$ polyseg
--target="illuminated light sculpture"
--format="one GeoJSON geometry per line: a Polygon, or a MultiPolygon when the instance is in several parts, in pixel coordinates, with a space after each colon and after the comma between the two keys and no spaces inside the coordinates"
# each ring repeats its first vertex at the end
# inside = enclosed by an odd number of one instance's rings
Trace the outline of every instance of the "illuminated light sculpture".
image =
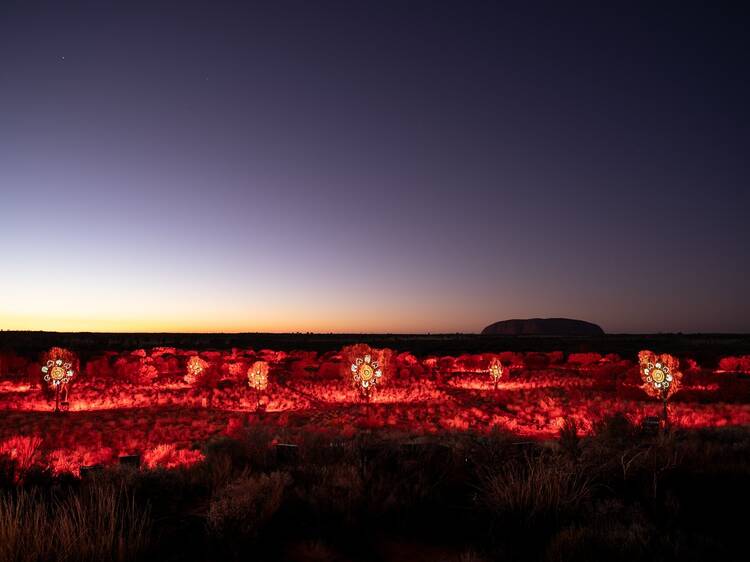
{"type": "Polygon", "coordinates": [[[268,385],[268,380],[269,364],[265,361],[257,361],[247,370],[248,386],[257,392],[257,399],[256,410],[261,410],[263,407],[261,392],[267,389],[268,385]]]}
{"type": "Polygon", "coordinates": [[[383,372],[378,362],[372,359],[372,355],[368,353],[361,357],[357,357],[352,363],[350,367],[352,374],[352,379],[354,385],[364,397],[369,398],[371,391],[378,383],[383,376],[383,372]]]}
{"type": "Polygon", "coordinates": [[[679,371],[679,363],[678,359],[668,354],[657,355],[650,351],[644,350],[638,355],[643,388],[648,395],[661,399],[663,403],[663,415],[665,427],[668,422],[668,415],[667,402],[669,397],[678,391],[683,374],[679,371]]]}
{"type": "Polygon", "coordinates": [[[489,372],[492,379],[494,385],[494,389],[498,388],[499,381],[502,377],[504,372],[502,364],[499,359],[493,358],[490,364],[489,368],[489,372]]]}
{"type": "Polygon", "coordinates": [[[205,404],[208,408],[212,408],[212,403],[215,391],[220,379],[220,371],[216,365],[196,355],[189,358],[186,367],[186,374],[183,380],[192,386],[205,392],[206,393],[205,404]]]}
{"type": "Polygon", "coordinates": [[[186,367],[186,374],[184,377],[185,382],[192,385],[196,384],[205,374],[209,367],[209,363],[198,356],[191,356],[188,361],[186,367]]]}
{"type": "Polygon", "coordinates": [[[68,408],[68,384],[76,373],[74,362],[77,363],[74,354],[67,350],[60,348],[53,348],[46,354],[47,360],[41,368],[44,381],[48,383],[54,390],[55,394],[55,406],[54,411],[59,412],[68,408]],[[61,403],[61,393],[64,397],[61,403]]]}
{"type": "Polygon", "coordinates": [[[266,390],[268,383],[268,378],[269,366],[267,362],[263,361],[257,361],[247,370],[248,385],[252,388],[258,390],[266,390]]]}

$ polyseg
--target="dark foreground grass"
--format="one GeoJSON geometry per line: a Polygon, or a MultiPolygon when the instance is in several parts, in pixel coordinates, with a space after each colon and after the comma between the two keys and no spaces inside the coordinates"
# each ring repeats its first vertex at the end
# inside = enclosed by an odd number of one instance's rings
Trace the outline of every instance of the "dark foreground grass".
{"type": "Polygon", "coordinates": [[[600,424],[595,435],[580,439],[573,425],[567,425],[558,441],[545,443],[519,443],[515,437],[498,433],[488,435],[452,434],[423,440],[385,440],[363,434],[346,443],[331,443],[310,437],[293,455],[276,456],[270,435],[261,429],[248,429],[244,437],[215,439],[205,446],[206,461],[193,467],[174,470],[108,469],[80,480],[33,469],[22,473],[7,460],[2,462],[0,500],[0,561],[105,560],[416,560],[477,562],[483,560],[735,560],[746,546],[746,513],[750,500],[750,429],[730,429],[643,436],[624,418],[615,415],[600,424]]]}

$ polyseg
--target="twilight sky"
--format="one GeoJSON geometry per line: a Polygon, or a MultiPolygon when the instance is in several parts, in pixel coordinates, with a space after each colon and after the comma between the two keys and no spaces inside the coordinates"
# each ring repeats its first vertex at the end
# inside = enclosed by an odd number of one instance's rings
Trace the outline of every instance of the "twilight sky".
{"type": "Polygon", "coordinates": [[[496,320],[515,317],[566,316],[597,322],[608,332],[750,331],[750,18],[742,3],[704,2],[350,2],[44,2],[0,1],[0,329],[123,331],[306,331],[473,332],[496,320]]]}

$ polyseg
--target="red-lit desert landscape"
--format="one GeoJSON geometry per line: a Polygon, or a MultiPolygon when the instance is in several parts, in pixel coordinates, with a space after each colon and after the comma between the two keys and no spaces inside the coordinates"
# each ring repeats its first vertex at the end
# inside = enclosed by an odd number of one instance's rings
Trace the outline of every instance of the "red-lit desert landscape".
{"type": "MultiPolygon", "coordinates": [[[[591,352],[505,352],[432,356],[422,356],[359,344],[328,352],[239,349],[198,351],[168,347],[94,353],[83,362],[70,350],[76,372],[67,385],[68,394],[63,413],[54,413],[54,390],[43,379],[41,359],[31,360],[12,352],[3,352],[0,375],[0,450],[26,467],[37,464],[58,473],[78,474],[82,466],[115,464],[121,456],[140,455],[146,467],[189,465],[202,459],[202,445],[215,435],[237,435],[260,428],[270,431],[276,443],[296,443],[312,437],[340,443],[364,432],[395,439],[469,432],[481,434],[497,431],[516,435],[519,440],[556,438],[565,424],[572,423],[583,436],[606,416],[621,412],[638,426],[645,418],[661,416],[662,402],[645,393],[637,357],[591,352]],[[359,356],[383,357],[382,376],[366,395],[353,379],[352,364],[359,356]],[[257,363],[268,367],[264,386],[252,388],[247,375],[257,363]],[[200,363],[198,374],[191,374],[190,365],[200,363]],[[500,365],[501,373],[492,373],[492,364],[500,365]]],[[[669,425],[684,430],[749,425],[750,417],[750,356],[724,356],[705,366],[686,356],[680,361],[681,385],[668,402],[669,425]]]]}

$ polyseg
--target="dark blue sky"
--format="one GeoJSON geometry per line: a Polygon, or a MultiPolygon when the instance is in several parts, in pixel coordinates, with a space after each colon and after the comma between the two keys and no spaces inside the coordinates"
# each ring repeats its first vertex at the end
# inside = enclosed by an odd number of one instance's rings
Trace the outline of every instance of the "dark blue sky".
{"type": "Polygon", "coordinates": [[[750,18],[742,2],[579,2],[35,2],[4,1],[0,13],[0,327],[37,329],[152,330],[477,331],[492,321],[510,317],[567,316],[598,322],[608,331],[750,331],[749,116],[750,18]]]}

